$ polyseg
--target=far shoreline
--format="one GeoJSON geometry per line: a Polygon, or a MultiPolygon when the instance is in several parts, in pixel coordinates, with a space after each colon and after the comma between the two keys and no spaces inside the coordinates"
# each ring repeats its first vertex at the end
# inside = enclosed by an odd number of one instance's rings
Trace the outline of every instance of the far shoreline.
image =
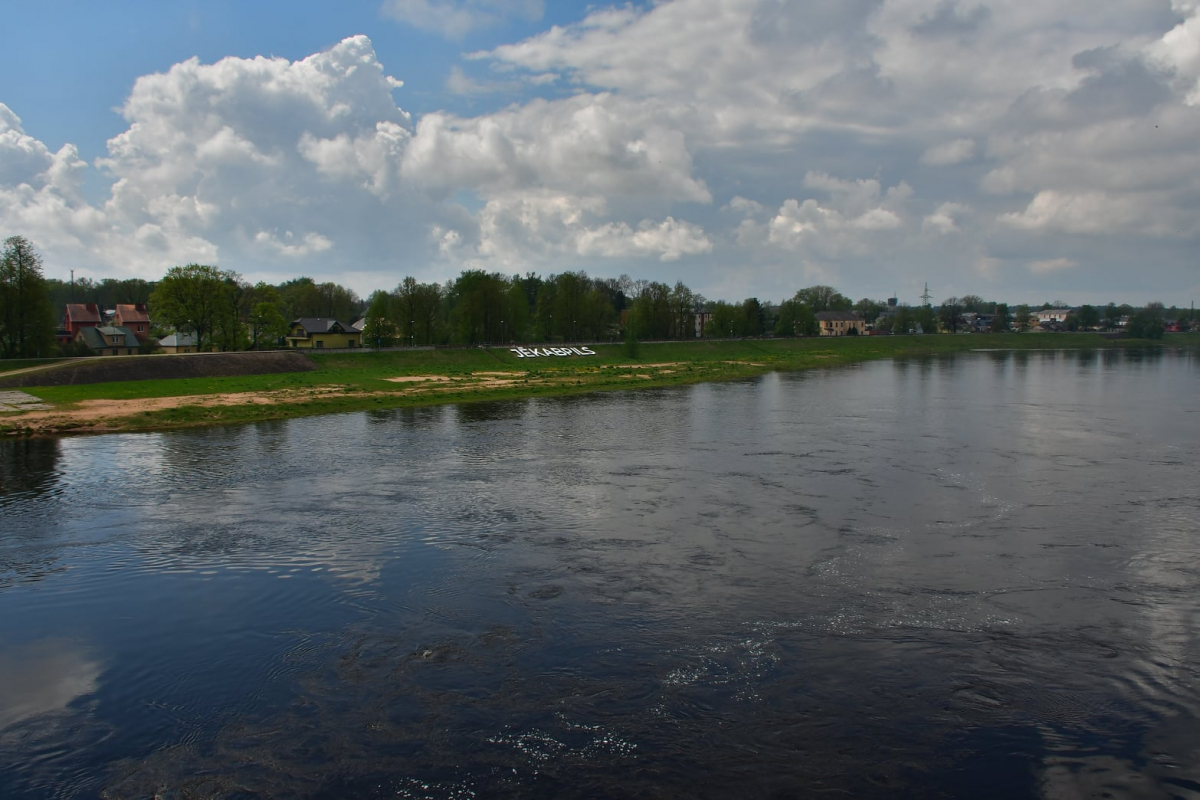
{"type": "MultiPolygon", "coordinates": [[[[977,352],[1078,351],[1156,348],[1200,349],[1200,334],[1174,334],[1157,341],[1108,338],[1100,334],[1038,333],[715,340],[639,343],[633,356],[626,345],[575,342],[463,348],[368,350],[332,353],[286,351],[288,360],[277,358],[270,373],[246,372],[248,359],[238,354],[124,358],[125,370],[141,375],[154,368],[174,375],[207,372],[218,373],[52,386],[25,385],[19,388],[49,406],[35,410],[0,413],[0,434],[6,438],[153,431],[286,419],[330,413],[563,396],[632,389],[657,388],[750,378],[776,371],[795,371],[893,358],[977,352]],[[204,361],[179,362],[184,358],[208,358],[204,361]]],[[[81,363],[75,360],[36,371],[49,383],[52,372],[81,363]]],[[[20,370],[0,371],[0,387],[20,370]]],[[[39,380],[26,372],[22,384],[39,380]]]]}

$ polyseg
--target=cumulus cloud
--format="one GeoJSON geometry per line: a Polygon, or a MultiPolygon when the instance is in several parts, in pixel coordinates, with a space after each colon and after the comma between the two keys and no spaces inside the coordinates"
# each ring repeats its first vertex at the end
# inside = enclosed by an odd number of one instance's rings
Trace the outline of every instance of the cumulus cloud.
{"type": "MultiPolygon", "coordinates": [[[[1178,215],[1169,218],[1147,217],[1138,196],[1134,195],[1115,196],[1100,192],[1062,192],[1055,190],[1045,190],[1038,193],[1022,211],[1005,214],[999,218],[1001,223],[1013,228],[1034,231],[1097,235],[1110,234],[1116,231],[1137,232],[1158,236],[1184,232],[1174,229],[1172,222],[1178,215]]],[[[1193,221],[1187,227],[1193,231],[1196,225],[1193,221]]]]}
{"type": "Polygon", "coordinates": [[[311,233],[298,237],[291,231],[285,231],[281,237],[267,231],[258,231],[253,240],[258,244],[281,255],[293,258],[299,258],[326,251],[332,248],[333,244],[331,240],[319,234],[311,233]]]}
{"type": "Polygon", "coordinates": [[[1187,91],[1186,102],[1190,105],[1200,105],[1200,4],[1192,0],[1172,0],[1173,11],[1186,18],[1147,48],[1148,54],[1155,62],[1173,71],[1183,81],[1187,91]]]}
{"type": "Polygon", "coordinates": [[[922,230],[936,234],[943,235],[959,232],[959,228],[954,217],[966,214],[970,210],[965,204],[949,202],[940,205],[933,213],[926,216],[922,222],[922,230]]]}
{"type": "Polygon", "coordinates": [[[495,194],[521,188],[547,188],[582,194],[601,194],[608,197],[643,196],[708,203],[713,198],[704,183],[693,174],[692,160],[684,134],[656,121],[653,109],[607,94],[581,95],[557,102],[535,100],[523,106],[474,119],[464,119],[441,113],[430,113],[419,121],[414,139],[403,155],[404,176],[433,192],[446,194],[464,186],[495,194]]]}
{"type": "Polygon", "coordinates": [[[635,223],[607,220],[610,215],[607,199],[600,196],[573,196],[546,190],[511,193],[490,199],[479,215],[478,241],[473,251],[465,250],[470,243],[461,235],[446,242],[445,252],[469,261],[473,266],[506,270],[535,267],[558,271],[583,259],[651,258],[661,262],[672,262],[684,257],[712,252],[713,244],[701,226],[669,216],[662,220],[643,219],[635,223]]]}
{"type": "MultiPolygon", "coordinates": [[[[846,291],[881,295],[929,280],[953,283],[969,263],[995,293],[1019,291],[1048,272],[991,265],[1028,265],[1047,252],[1076,261],[1091,284],[1124,274],[1120,248],[1156,247],[1155,273],[1182,287],[1200,234],[1200,89],[1200,13],[1194,0],[1145,0],[1082,6],[1080,0],[998,5],[961,0],[762,2],[758,0],[677,0],[594,8],[577,21],[470,56],[472,71],[450,66],[449,90],[482,99],[490,89],[520,86],[519,102],[473,116],[436,108],[414,120],[396,104],[398,80],[387,75],[369,40],[355,36],[306,59],[228,58],[209,65],[193,59],[137,81],[121,111],[128,123],[95,166],[112,188],[101,203],[85,203],[78,190],[89,169],[71,145],[54,152],[26,134],[12,111],[0,113],[0,223],[53,247],[57,261],[155,277],[174,262],[215,259],[230,268],[334,273],[351,263],[358,275],[402,262],[439,280],[468,265],[558,270],[577,260],[619,262],[618,272],[685,258],[699,290],[725,285],[728,263],[746,263],[746,289],[757,282],[784,297],[798,261],[805,273],[848,281],[846,291]]],[[[508,20],[541,18],[543,4],[473,0],[388,0],[384,14],[452,37],[508,20]]]]}
{"type": "Polygon", "coordinates": [[[870,234],[896,231],[904,226],[905,205],[914,192],[905,182],[884,191],[880,182],[875,179],[844,180],[821,172],[808,172],[804,179],[804,187],[825,194],[828,199],[823,203],[815,198],[786,200],[767,225],[767,239],[771,244],[790,250],[796,250],[804,246],[812,246],[828,254],[847,249],[860,249],[865,246],[870,234]]]}
{"type": "Polygon", "coordinates": [[[622,257],[632,255],[655,255],[663,262],[676,261],[683,256],[710,252],[713,246],[701,228],[686,222],[678,221],[669,216],[660,223],[644,219],[635,229],[624,223],[609,223],[601,227],[584,231],[579,238],[578,251],[581,255],[600,255],[608,257],[622,257]]]}

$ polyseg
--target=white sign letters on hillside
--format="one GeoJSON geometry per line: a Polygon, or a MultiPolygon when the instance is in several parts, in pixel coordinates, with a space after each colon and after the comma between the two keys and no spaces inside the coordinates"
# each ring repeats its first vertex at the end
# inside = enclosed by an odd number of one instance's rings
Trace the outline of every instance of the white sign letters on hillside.
{"type": "Polygon", "coordinates": [[[597,354],[588,347],[569,347],[533,348],[518,347],[509,349],[520,358],[546,357],[553,356],[565,357],[572,356],[593,356],[597,354]]]}

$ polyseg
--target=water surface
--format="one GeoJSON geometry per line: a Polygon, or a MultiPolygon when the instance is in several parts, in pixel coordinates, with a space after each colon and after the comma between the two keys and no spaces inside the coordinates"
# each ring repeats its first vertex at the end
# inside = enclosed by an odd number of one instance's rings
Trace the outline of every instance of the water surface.
{"type": "Polygon", "coordinates": [[[331,416],[197,431],[0,442],[0,797],[320,797],[809,796],[828,792],[866,797],[1200,797],[1200,362],[1187,352],[991,353],[864,365],[687,388],[331,416]]]}

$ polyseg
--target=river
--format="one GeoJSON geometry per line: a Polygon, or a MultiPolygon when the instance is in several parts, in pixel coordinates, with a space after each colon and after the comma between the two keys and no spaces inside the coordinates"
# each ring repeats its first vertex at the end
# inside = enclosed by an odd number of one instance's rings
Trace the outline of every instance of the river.
{"type": "Polygon", "coordinates": [[[0,797],[810,797],[1200,797],[1200,358],[1194,352],[995,352],[868,364],[673,389],[337,415],[190,431],[0,442],[0,797]]]}

